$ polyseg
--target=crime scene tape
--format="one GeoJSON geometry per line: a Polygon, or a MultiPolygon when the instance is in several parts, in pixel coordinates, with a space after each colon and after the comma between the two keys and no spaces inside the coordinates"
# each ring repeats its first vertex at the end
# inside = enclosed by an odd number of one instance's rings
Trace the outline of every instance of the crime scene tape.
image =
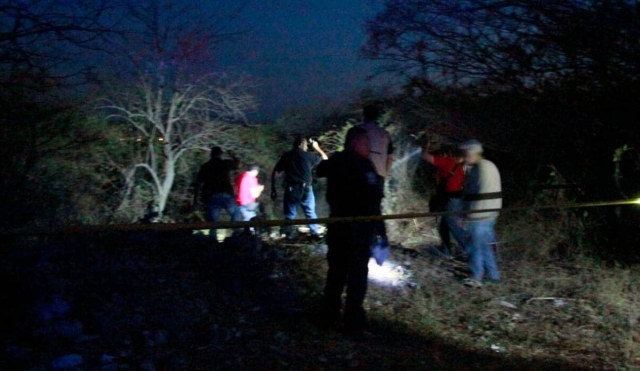
{"type": "Polygon", "coordinates": [[[540,210],[569,209],[603,207],[630,205],[640,205],[640,199],[634,200],[624,200],[554,205],[512,207],[497,209],[487,209],[466,211],[410,213],[366,216],[320,218],[313,219],[277,220],[270,220],[258,219],[250,221],[195,222],[191,223],[160,223],[138,224],[118,224],[84,225],[34,228],[0,228],[0,236],[34,236],[57,235],[73,235],[112,232],[169,232],[210,229],[236,229],[287,226],[315,224],[327,224],[357,222],[366,222],[408,219],[417,219],[450,215],[466,215],[479,213],[496,212],[502,213],[506,212],[540,210]]]}

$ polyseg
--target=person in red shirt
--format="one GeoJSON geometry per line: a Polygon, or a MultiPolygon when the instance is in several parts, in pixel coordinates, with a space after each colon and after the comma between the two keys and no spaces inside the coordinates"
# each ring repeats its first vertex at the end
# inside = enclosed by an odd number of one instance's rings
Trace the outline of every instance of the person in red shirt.
{"type": "MultiPolygon", "coordinates": [[[[429,142],[422,151],[422,158],[437,169],[437,188],[436,193],[430,202],[430,212],[441,212],[446,211],[451,212],[462,211],[464,207],[463,198],[464,174],[464,156],[462,152],[456,149],[451,149],[440,155],[432,154],[429,150],[429,142]]],[[[451,238],[452,234],[460,248],[464,249],[466,237],[466,233],[462,226],[462,214],[450,214],[442,216],[439,227],[439,231],[442,243],[441,250],[446,256],[451,256],[452,249],[451,238]]]]}
{"type": "Polygon", "coordinates": [[[242,173],[236,180],[238,192],[236,199],[239,208],[244,221],[248,221],[257,216],[259,205],[257,201],[264,189],[264,185],[260,185],[258,180],[259,168],[257,165],[250,165],[245,172],[242,173]]]}

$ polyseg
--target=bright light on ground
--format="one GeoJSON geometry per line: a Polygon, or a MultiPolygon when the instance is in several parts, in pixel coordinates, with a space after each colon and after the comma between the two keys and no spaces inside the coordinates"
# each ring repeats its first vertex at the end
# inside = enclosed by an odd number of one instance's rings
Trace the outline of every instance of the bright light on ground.
{"type": "Polygon", "coordinates": [[[368,265],[369,271],[369,280],[378,283],[385,285],[390,285],[394,286],[402,283],[405,281],[404,272],[403,268],[389,261],[385,262],[381,267],[376,263],[375,259],[371,258],[368,265]]]}
{"type": "Polygon", "coordinates": [[[637,199],[633,202],[636,204],[640,205],[640,197],[639,199],[637,199]]]}
{"type": "Polygon", "coordinates": [[[201,229],[199,230],[195,230],[191,233],[195,235],[199,235],[208,236],[206,237],[212,236],[211,232],[214,231],[216,232],[216,238],[218,242],[223,242],[228,235],[227,230],[221,229],[217,230],[205,229],[201,229]]]}

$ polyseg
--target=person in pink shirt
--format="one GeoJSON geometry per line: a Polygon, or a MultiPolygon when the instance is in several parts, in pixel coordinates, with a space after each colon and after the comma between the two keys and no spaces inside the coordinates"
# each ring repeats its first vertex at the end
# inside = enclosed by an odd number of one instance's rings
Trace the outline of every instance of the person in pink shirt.
{"type": "Polygon", "coordinates": [[[256,165],[250,165],[245,172],[244,172],[236,179],[236,183],[238,191],[236,201],[238,205],[244,221],[248,221],[257,216],[259,205],[257,201],[264,189],[264,185],[259,184],[258,176],[260,168],[256,165]]]}

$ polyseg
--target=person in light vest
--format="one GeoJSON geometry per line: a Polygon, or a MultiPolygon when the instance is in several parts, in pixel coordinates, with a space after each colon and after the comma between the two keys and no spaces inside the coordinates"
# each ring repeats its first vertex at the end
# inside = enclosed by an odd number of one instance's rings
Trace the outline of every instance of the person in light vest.
{"type": "Polygon", "coordinates": [[[468,236],[466,250],[469,257],[469,266],[473,277],[464,283],[468,286],[480,286],[485,278],[491,281],[500,281],[500,275],[493,246],[498,242],[494,229],[499,213],[498,209],[502,209],[502,194],[501,179],[499,171],[495,164],[483,157],[483,145],[476,140],[471,140],[460,145],[460,149],[464,152],[466,168],[465,183],[463,191],[464,209],[469,212],[465,218],[468,236]]]}

